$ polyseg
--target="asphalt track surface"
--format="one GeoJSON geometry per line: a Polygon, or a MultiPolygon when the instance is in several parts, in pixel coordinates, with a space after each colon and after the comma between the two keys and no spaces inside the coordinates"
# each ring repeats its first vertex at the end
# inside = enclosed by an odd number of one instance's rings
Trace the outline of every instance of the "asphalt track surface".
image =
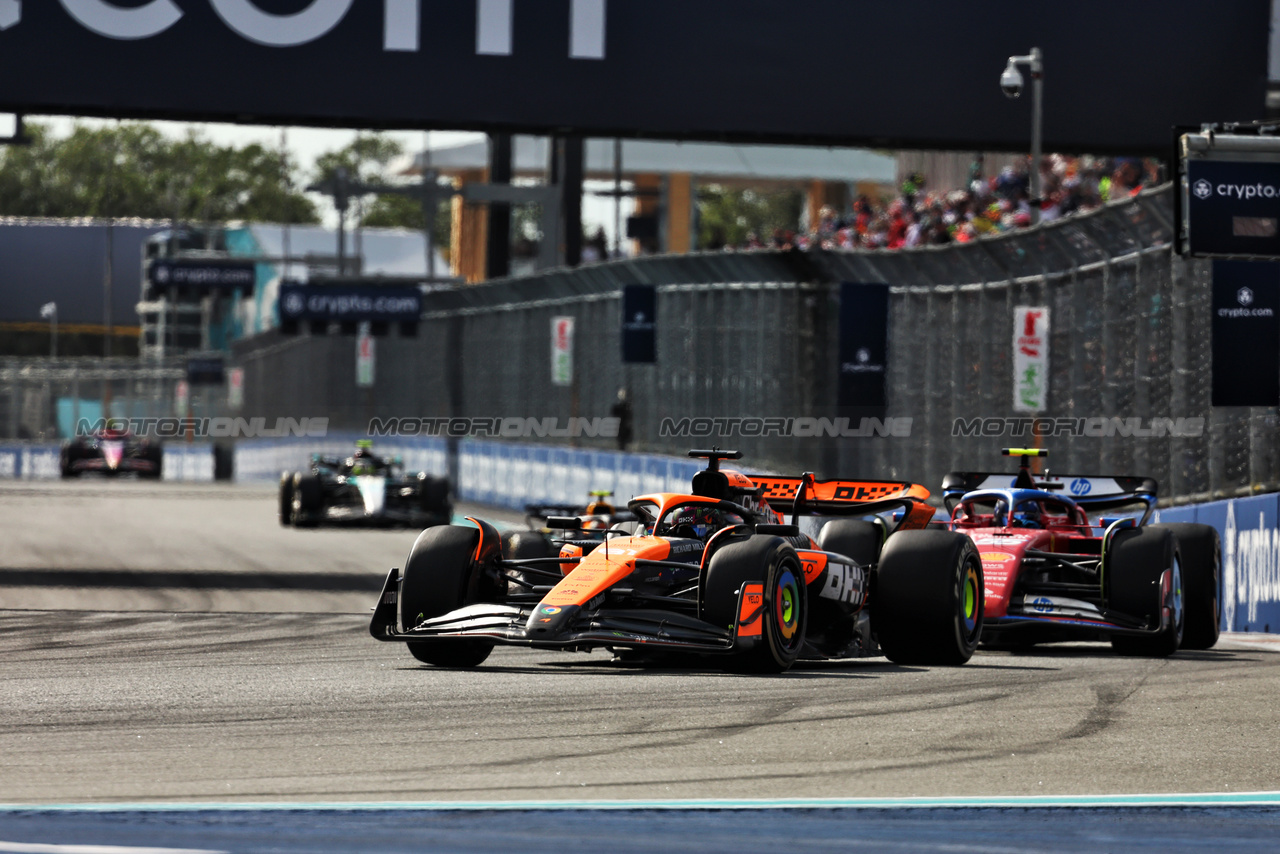
{"type": "Polygon", "coordinates": [[[500,648],[475,672],[421,667],[400,645],[376,643],[367,633],[368,612],[386,570],[404,559],[415,531],[294,531],[277,525],[272,489],[83,481],[0,484],[4,540],[0,577],[0,805],[0,852],[171,849],[248,851],[543,850],[662,850],[1192,850],[1212,844],[1226,851],[1276,850],[1280,799],[1210,803],[1204,798],[1099,809],[1008,807],[1009,798],[1184,793],[1238,794],[1280,791],[1280,648],[1267,637],[1231,636],[1214,649],[1157,660],[1121,658],[1102,645],[1057,645],[1024,655],[983,651],[962,668],[899,667],[883,659],[805,665],[775,678],[731,675],[707,667],[638,669],[613,663],[608,653],[570,654],[500,648]],[[986,797],[987,809],[868,809],[884,802],[852,799],[986,797]],[[725,811],[745,806],[793,806],[787,810],[725,811]],[[569,810],[528,810],[550,800],[569,810]],[[595,812],[600,804],[634,808],[595,812]]]}

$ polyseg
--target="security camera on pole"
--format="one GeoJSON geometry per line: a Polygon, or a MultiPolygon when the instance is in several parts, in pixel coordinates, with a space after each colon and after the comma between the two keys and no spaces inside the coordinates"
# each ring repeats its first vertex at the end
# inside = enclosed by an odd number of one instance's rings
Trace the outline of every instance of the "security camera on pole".
{"type": "Polygon", "coordinates": [[[1042,96],[1043,74],[1042,53],[1038,47],[1033,47],[1029,55],[1009,57],[1007,65],[1000,78],[1000,86],[1007,98],[1014,99],[1019,98],[1024,87],[1024,79],[1017,66],[1024,65],[1029,67],[1033,83],[1033,105],[1031,151],[1030,185],[1031,219],[1033,224],[1039,224],[1041,197],[1040,163],[1042,155],[1042,96]]]}

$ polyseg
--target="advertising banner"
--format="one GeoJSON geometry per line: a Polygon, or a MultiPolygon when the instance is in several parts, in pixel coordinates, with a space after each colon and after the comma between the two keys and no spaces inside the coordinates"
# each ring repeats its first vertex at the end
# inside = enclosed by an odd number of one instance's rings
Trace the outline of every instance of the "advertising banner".
{"type": "Polygon", "coordinates": [[[234,411],[238,411],[243,407],[244,399],[244,368],[237,367],[227,370],[227,406],[234,411]]]}
{"type": "Polygon", "coordinates": [[[370,388],[374,386],[375,380],[376,341],[370,330],[368,321],[360,324],[356,342],[357,357],[356,368],[356,385],[360,388],[370,388]]]}
{"type": "Polygon", "coordinates": [[[1045,151],[1165,152],[1172,126],[1259,115],[1266,97],[1271,0],[1130,0],[1119,14],[1113,1],[1078,0],[1070,7],[1076,20],[1141,22],[1141,35],[1119,35],[1121,48],[1100,62],[1097,27],[1051,26],[1019,0],[988,0],[978,15],[966,4],[915,2],[879,4],[829,0],[210,0],[3,0],[0,4],[0,110],[35,115],[88,115],[343,127],[496,130],[593,136],[641,136],[1025,152],[1032,110],[1028,96],[1012,102],[1000,91],[998,76],[1009,55],[1038,45],[1047,65],[1043,115],[1045,151]],[[892,69],[893,84],[844,86],[835,110],[830,87],[795,85],[812,74],[815,63],[848,55],[852,38],[861,68],[892,69]],[[939,85],[955,77],[957,45],[965,45],[966,86],[939,85]],[[410,81],[448,81],[424,97],[405,96],[410,81]],[[1142,97],[1099,98],[1119,86],[1142,97]],[[902,62],[904,37],[910,42],[910,61],[902,62]],[[786,109],[762,110],[760,104],[786,104],[786,109]]]}
{"type": "Polygon", "coordinates": [[[234,290],[253,291],[256,281],[256,271],[254,262],[216,259],[170,259],[152,261],[148,268],[148,280],[156,291],[166,291],[172,289],[192,289],[202,291],[230,291],[234,290]]]}
{"type": "Polygon", "coordinates": [[[1013,357],[1014,373],[1014,410],[1020,412],[1043,412],[1047,407],[1049,371],[1049,333],[1050,327],[1048,307],[1016,307],[1014,318],[1013,357]]]}
{"type": "Polygon", "coordinates": [[[1280,406],[1280,263],[1218,259],[1213,262],[1212,309],[1212,373],[1211,402],[1213,406],[1280,406]]]}
{"type": "Polygon", "coordinates": [[[305,284],[294,282],[284,282],[279,287],[278,306],[281,323],[292,323],[300,321],[359,322],[418,322],[422,309],[422,293],[416,285],[348,284],[305,284]]]}
{"type": "Polygon", "coordinates": [[[653,285],[635,284],[625,286],[623,290],[622,325],[622,363],[656,363],[656,314],[657,288],[653,285]]]}
{"type": "Polygon", "coordinates": [[[883,409],[886,405],[886,386],[889,288],[886,284],[846,283],[841,284],[839,315],[839,371],[837,389],[837,406],[844,408],[861,407],[883,409]]]}
{"type": "Polygon", "coordinates": [[[1280,257],[1280,162],[1248,161],[1244,162],[1198,159],[1188,159],[1186,166],[1187,193],[1186,197],[1188,250],[1193,255],[1215,255],[1280,257]]]}
{"type": "Polygon", "coordinates": [[[571,385],[573,380],[573,359],[574,317],[555,317],[552,321],[552,342],[551,367],[552,383],[557,386],[567,387],[571,385]]]}
{"type": "Polygon", "coordinates": [[[201,356],[199,357],[189,357],[187,361],[187,381],[191,386],[204,385],[221,385],[225,380],[225,367],[223,358],[219,356],[201,356]]]}

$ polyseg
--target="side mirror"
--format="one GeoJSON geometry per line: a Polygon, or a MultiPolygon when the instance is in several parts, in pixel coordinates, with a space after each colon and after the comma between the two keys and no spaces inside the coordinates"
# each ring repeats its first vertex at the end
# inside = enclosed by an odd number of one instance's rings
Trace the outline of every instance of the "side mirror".
{"type": "Polygon", "coordinates": [[[551,516],[546,519],[545,523],[546,527],[551,529],[572,530],[581,530],[582,526],[582,520],[577,517],[565,517],[551,516]]]}

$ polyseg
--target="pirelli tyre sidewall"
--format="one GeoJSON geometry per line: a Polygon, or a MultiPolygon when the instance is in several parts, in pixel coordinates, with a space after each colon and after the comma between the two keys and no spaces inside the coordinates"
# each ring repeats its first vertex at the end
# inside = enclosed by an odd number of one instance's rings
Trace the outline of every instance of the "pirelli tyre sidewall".
{"type": "Polygon", "coordinates": [[[816,541],[819,548],[824,551],[840,554],[853,559],[859,565],[865,567],[876,564],[884,541],[884,526],[877,522],[848,519],[835,519],[825,523],[820,530],[816,541]]]}
{"type": "Polygon", "coordinates": [[[285,471],[281,476],[279,484],[278,509],[279,521],[282,526],[289,526],[292,520],[293,504],[293,495],[294,473],[285,471]]]}
{"type": "Polygon", "coordinates": [[[295,527],[313,527],[317,525],[324,510],[324,501],[323,486],[318,475],[300,472],[295,474],[292,491],[292,522],[295,527]]]}
{"type": "Polygon", "coordinates": [[[1221,581],[1221,546],[1219,534],[1213,526],[1187,523],[1171,523],[1150,527],[1168,529],[1176,538],[1180,556],[1185,617],[1181,649],[1201,650],[1212,648],[1219,640],[1221,615],[1220,587],[1221,581]]]}
{"type": "Polygon", "coordinates": [[[700,612],[703,619],[719,627],[733,629],[737,622],[741,590],[745,584],[757,583],[763,586],[762,635],[745,643],[731,661],[734,669],[763,673],[786,671],[794,664],[805,644],[809,605],[803,569],[793,546],[780,536],[761,535],[723,546],[715,552],[705,573],[700,612]]]}
{"type": "Polygon", "coordinates": [[[976,548],[969,537],[957,532],[934,530],[898,531],[887,538],[876,570],[870,602],[871,624],[883,653],[891,660],[900,664],[955,666],[965,664],[972,656],[981,638],[984,603],[982,565],[976,548]]]}
{"type": "MultiPolygon", "coordinates": [[[[481,534],[478,528],[467,526],[442,525],[426,529],[418,536],[402,571],[398,598],[400,622],[404,630],[411,630],[427,619],[445,614],[467,604],[468,595],[479,587],[476,576],[485,569],[473,560],[481,534]]],[[[494,642],[477,639],[446,639],[406,643],[410,653],[421,662],[446,667],[473,667],[482,663],[493,649],[494,642]]]]}
{"type": "Polygon", "coordinates": [[[1181,564],[1177,539],[1173,532],[1162,526],[1150,526],[1116,531],[1107,545],[1104,560],[1104,580],[1108,609],[1142,621],[1151,629],[1161,626],[1163,608],[1170,607],[1173,616],[1158,633],[1142,636],[1114,634],[1110,640],[1114,650],[1123,655],[1162,657],[1173,654],[1181,645],[1185,622],[1185,613],[1181,564]],[[1172,587],[1167,600],[1162,589],[1161,578],[1165,572],[1172,572],[1172,587]]]}
{"type": "Polygon", "coordinates": [[[418,488],[418,499],[420,508],[429,515],[446,516],[451,515],[450,486],[447,478],[428,475],[420,476],[418,488]]]}

